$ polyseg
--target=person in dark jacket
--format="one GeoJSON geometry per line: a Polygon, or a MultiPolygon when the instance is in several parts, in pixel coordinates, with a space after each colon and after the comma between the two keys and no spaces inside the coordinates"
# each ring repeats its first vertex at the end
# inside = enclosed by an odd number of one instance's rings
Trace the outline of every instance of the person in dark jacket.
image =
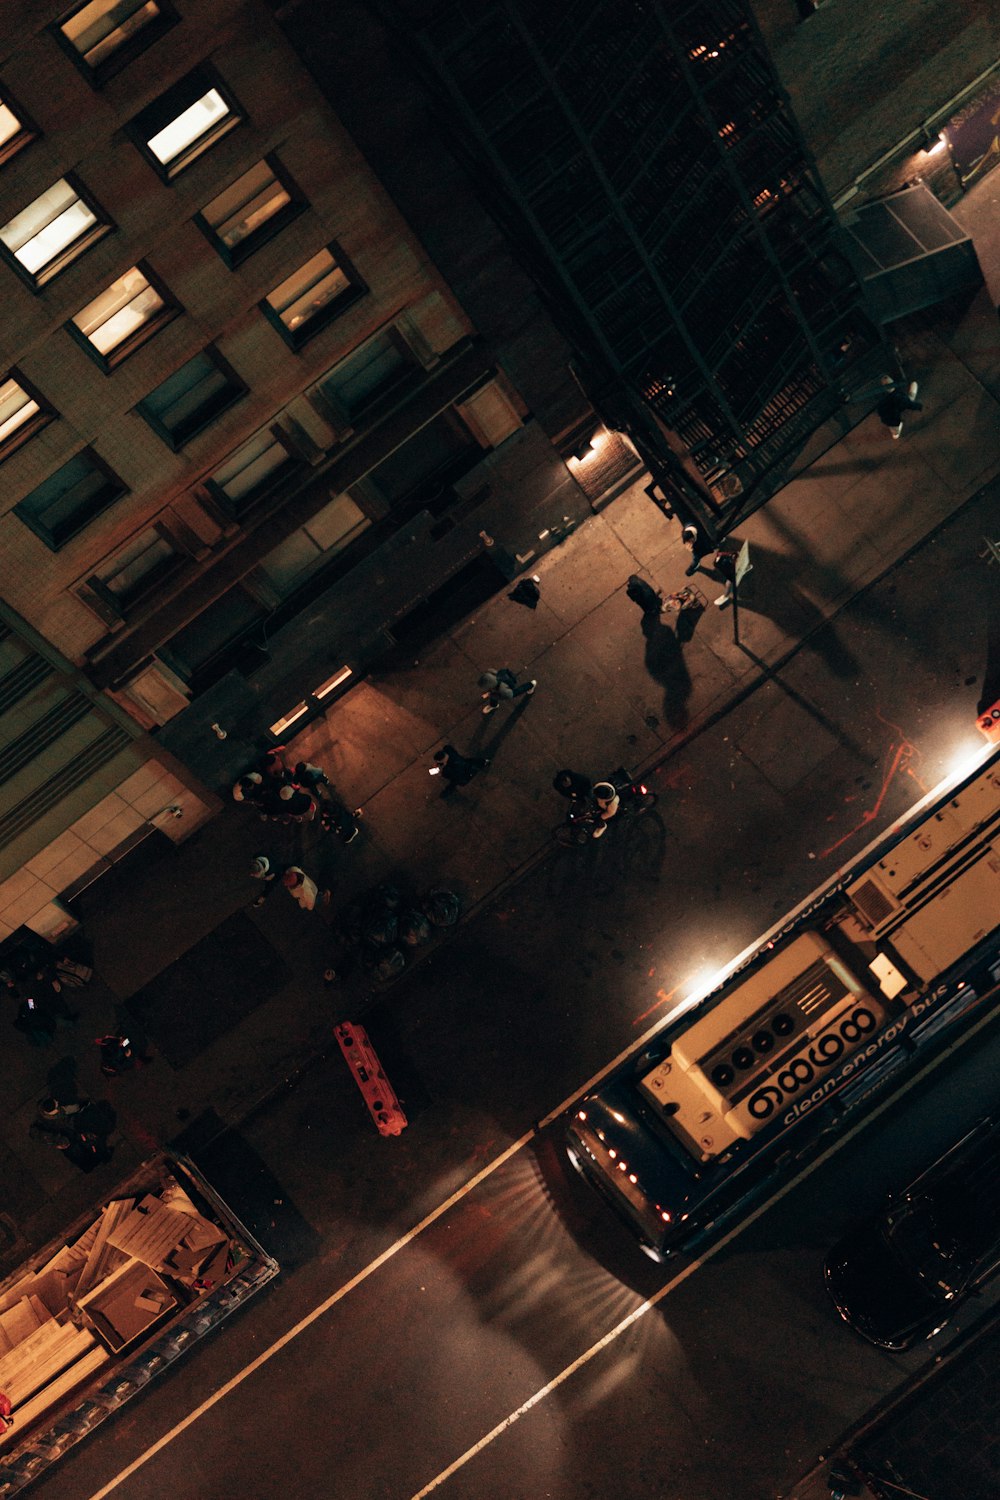
{"type": "Polygon", "coordinates": [[[437,766],[430,768],[432,774],[440,774],[448,783],[441,795],[446,795],[457,787],[467,785],[478,773],[490,766],[490,759],[480,756],[463,756],[453,745],[447,744],[433,755],[437,766]]]}
{"type": "Polygon", "coordinates": [[[479,686],[486,690],[482,695],[485,701],[482,710],[483,715],[491,713],[503,702],[512,700],[524,695],[532,696],[537,685],[537,679],[531,679],[519,684],[515,673],[507,667],[487,669],[479,679],[479,686]]]}
{"type": "Polygon", "coordinates": [[[593,784],[589,778],[579,773],[564,769],[556,773],[552,784],[554,789],[561,795],[572,801],[584,801],[590,798],[593,792],[593,784]]]}
{"type": "Polygon", "coordinates": [[[644,615],[661,614],[663,607],[662,595],[645,580],[637,574],[632,574],[627,581],[626,593],[629,599],[640,607],[644,615]]]}

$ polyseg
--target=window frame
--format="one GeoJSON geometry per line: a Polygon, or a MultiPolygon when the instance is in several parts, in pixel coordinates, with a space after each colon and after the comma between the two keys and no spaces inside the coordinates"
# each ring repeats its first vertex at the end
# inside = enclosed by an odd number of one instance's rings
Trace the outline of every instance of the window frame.
{"type": "Polygon", "coordinates": [[[174,452],[180,451],[248,394],[250,388],[235,371],[213,343],[209,343],[178,366],[146,394],[136,405],[134,409],[163,443],[174,452]],[[163,423],[155,414],[146,409],[146,404],[159,388],[200,357],[205,357],[226,379],[232,391],[230,399],[183,435],[179,436],[163,423]]]}
{"type": "MultiPolygon", "coordinates": [[[[155,0],[159,14],[122,43],[101,63],[92,66],[63,30],[64,26],[83,10],[91,0],[79,0],[50,24],[49,30],[62,50],[66,53],[91,85],[98,89],[151,46],[178,23],[180,17],[170,0],[155,0]]],[[[141,9],[146,0],[140,0],[136,10],[141,9]]]]}
{"type": "MultiPolygon", "coordinates": [[[[44,191],[48,192],[64,181],[75,195],[77,200],[95,217],[96,222],[33,273],[18,260],[16,252],[12,251],[0,239],[0,256],[32,291],[39,292],[116,227],[89,192],[71,171],[53,183],[44,191]]],[[[43,193],[27,204],[20,212],[25,212],[38,202],[43,193]]]]}
{"type": "Polygon", "coordinates": [[[0,165],[4,164],[25,147],[40,136],[41,132],[4,85],[0,90],[0,104],[6,107],[16,119],[20,127],[19,131],[0,145],[0,165]]]}
{"type": "Polygon", "coordinates": [[[428,371],[397,324],[389,323],[369,335],[320,375],[306,388],[305,395],[315,411],[338,432],[353,432],[387,407],[398,392],[411,392],[428,371]],[[324,384],[379,340],[385,340],[395,347],[401,358],[398,377],[383,382],[361,404],[352,408],[338,394],[323,389],[324,384]]]}
{"type": "Polygon", "coordinates": [[[246,120],[247,116],[216,70],[210,64],[202,63],[179,79],[135,116],[123,129],[163,182],[170,183],[224,137],[246,120]],[[193,141],[165,165],[149,147],[148,141],[172,123],[213,89],[219,94],[227,108],[228,114],[214,126],[193,141]],[[176,106],[170,103],[173,95],[179,95],[188,102],[176,106]]]}
{"type": "Polygon", "coordinates": [[[77,594],[106,624],[113,625],[126,621],[142,610],[152,596],[162,587],[176,579],[192,562],[190,554],[178,541],[163,521],[154,521],[134,535],[124,546],[117,549],[100,572],[94,572],[76,587],[77,594]],[[145,582],[127,598],[120,598],[108,584],[108,577],[115,577],[115,561],[148,532],[154,534],[158,540],[166,543],[172,554],[165,565],[156,565],[145,582]]]}
{"type": "Polygon", "coordinates": [[[27,397],[36,404],[39,409],[22,424],[6,439],[0,439],[0,464],[4,461],[33,436],[55,419],[57,415],[55,411],[31,383],[27,381],[16,366],[12,366],[0,376],[0,386],[8,380],[12,380],[27,397]]]}
{"type": "Polygon", "coordinates": [[[143,324],[107,354],[103,354],[92,342],[90,337],[81,330],[75,321],[97,298],[92,299],[64,324],[64,328],[105,373],[110,374],[151,338],[184,310],[175,302],[162,282],[145,262],[140,260],[104,288],[106,292],[132,270],[138,270],[161,299],[163,306],[159,313],[147,323],[143,324]]]}
{"type": "Polygon", "coordinates": [[[281,232],[309,206],[308,200],[274,152],[266,154],[230,182],[193,216],[193,221],[229,269],[234,269],[281,232]],[[289,196],[290,202],[283,206],[262,225],[251,233],[235,247],[231,248],[223,243],[217,231],[205,217],[206,209],[260,163],[267,166],[276,180],[289,196]]]}
{"type": "Polygon", "coordinates": [[[13,513],[51,552],[58,552],[108,508],[129,493],[129,489],[107,462],[89,445],[78,450],[60,465],[40,484],[33,487],[13,508],[13,513]],[[24,508],[31,495],[80,457],[86,458],[96,471],[103,474],[113,492],[102,495],[99,502],[84,514],[65,532],[56,532],[45,526],[37,517],[25,512],[24,508]]]}
{"type": "MultiPolygon", "coordinates": [[[[368,292],[369,288],[336,241],[332,240],[322,245],[305,259],[304,265],[325,250],[332,256],[336,267],[346,276],[348,284],[343,292],[316,313],[298,330],[290,330],[268,300],[278,288],[273,288],[258,304],[263,315],[293,352],[299,352],[310,339],[320,332],[368,292]]],[[[297,273],[293,271],[282,280],[289,280],[297,273]]]]}
{"type": "Polygon", "coordinates": [[[240,523],[284,483],[307,469],[308,463],[295,448],[288,434],[270,422],[250,434],[234,447],[200,483],[222,512],[233,521],[240,523]],[[215,474],[226,465],[239,450],[267,432],[274,441],[274,445],[282,449],[285,457],[278,469],[244,497],[232,497],[216,479],[215,474]]]}

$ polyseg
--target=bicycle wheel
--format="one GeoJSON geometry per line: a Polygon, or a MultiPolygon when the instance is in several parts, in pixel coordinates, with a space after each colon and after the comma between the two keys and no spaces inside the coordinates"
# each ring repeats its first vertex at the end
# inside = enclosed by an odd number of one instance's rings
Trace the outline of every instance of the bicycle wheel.
{"type": "Polygon", "coordinates": [[[586,826],[572,825],[563,823],[557,826],[554,832],[554,840],[564,847],[577,847],[587,842],[590,831],[586,826]]]}
{"type": "Polygon", "coordinates": [[[636,815],[641,815],[655,807],[658,802],[658,794],[646,791],[636,802],[633,810],[636,815]]]}

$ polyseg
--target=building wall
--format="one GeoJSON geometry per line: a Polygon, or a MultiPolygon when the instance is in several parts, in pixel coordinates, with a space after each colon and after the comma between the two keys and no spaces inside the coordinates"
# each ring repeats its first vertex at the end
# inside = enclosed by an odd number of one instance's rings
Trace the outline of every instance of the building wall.
{"type": "MultiPolygon", "coordinates": [[[[60,417],[0,465],[0,593],[14,609],[75,662],[106,635],[106,626],[76,595],[75,588],[310,382],[403,309],[433,297],[432,314],[452,342],[470,329],[467,319],[279,33],[265,5],[203,0],[178,6],[181,22],[99,90],[93,90],[43,25],[66,9],[57,5],[22,7],[21,27],[6,18],[11,56],[0,65],[0,82],[41,129],[41,137],[0,168],[3,205],[13,215],[67,172],[75,173],[117,227],[36,293],[5,263],[0,268],[6,313],[0,341],[0,371],[15,365],[55,408],[60,417]],[[185,73],[206,59],[217,69],[248,117],[171,183],[164,183],[123,132],[128,120],[185,73]],[[309,202],[308,209],[235,270],[229,269],[191,219],[206,202],[267,152],[275,151],[309,202]],[[63,322],[140,259],[155,271],[184,310],[108,376],[64,330],[63,322]],[[212,340],[249,388],[249,394],[178,453],[173,453],[132,408],[139,399],[212,340]],[[13,504],[86,443],[111,465],[130,491],[57,552],[51,552],[12,512],[13,504]],[[370,291],[295,353],[257,309],[260,298],[333,238],[346,252],[370,291]]],[[[209,540],[219,539],[212,519],[199,523],[209,540]]]]}
{"type": "Polygon", "coordinates": [[[835,197],[900,140],[936,114],[1000,57],[1000,7],[988,0],[886,0],[874,6],[869,0],[828,0],[807,21],[799,21],[794,0],[753,0],[754,9],[804,134],[831,195],[835,197]]]}

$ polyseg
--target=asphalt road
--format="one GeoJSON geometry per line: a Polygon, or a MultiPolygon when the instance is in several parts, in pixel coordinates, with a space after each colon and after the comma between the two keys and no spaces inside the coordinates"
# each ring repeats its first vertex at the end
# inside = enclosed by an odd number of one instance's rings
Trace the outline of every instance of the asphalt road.
{"type": "Polygon", "coordinates": [[[114,1495],[226,1500],[267,1495],[407,1500],[424,1493],[471,1500],[616,1500],[762,1500],[786,1485],[822,1445],[918,1362],[866,1350],[827,1309],[818,1274],[824,1250],[853,1214],[897,1179],[896,1164],[985,1098],[993,1079],[983,1050],[947,1102],[909,1104],[884,1138],[879,1124],[699,1267],[664,1272],[642,1258],[596,1197],[565,1173],[555,1129],[530,1132],[647,1029],[905,810],[979,739],[971,727],[986,661],[986,569],[975,557],[983,518],[972,509],[848,610],[776,678],[654,776],[661,808],[582,851],[560,851],[389,994],[367,1021],[412,1122],[398,1141],[375,1138],[336,1053],[201,1161],[284,1267],[281,1282],[39,1484],[39,1497],[114,1495]],[[240,1382],[119,1484],[104,1488],[231,1380],[240,1382]],[[541,1391],[534,1404],[431,1492],[426,1487],[541,1391]],[[595,1353],[590,1351],[654,1296],[657,1302],[595,1353]],[[240,1373],[281,1339],[285,1345],[245,1379],[240,1373]],[[289,1341],[289,1329],[331,1304],[289,1341]]]}

